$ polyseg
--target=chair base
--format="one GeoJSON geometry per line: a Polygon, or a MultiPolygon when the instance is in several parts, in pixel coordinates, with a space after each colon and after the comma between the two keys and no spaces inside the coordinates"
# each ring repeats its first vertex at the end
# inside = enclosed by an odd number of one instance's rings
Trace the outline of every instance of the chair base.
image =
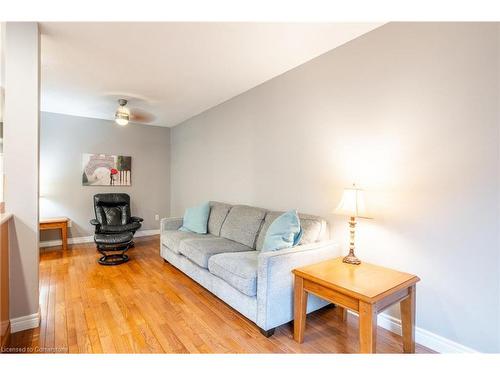
{"type": "Polygon", "coordinates": [[[104,255],[98,259],[98,263],[102,265],[110,266],[114,265],[118,265],[129,261],[129,259],[128,255],[121,253],[120,254],[116,254],[104,255]]]}

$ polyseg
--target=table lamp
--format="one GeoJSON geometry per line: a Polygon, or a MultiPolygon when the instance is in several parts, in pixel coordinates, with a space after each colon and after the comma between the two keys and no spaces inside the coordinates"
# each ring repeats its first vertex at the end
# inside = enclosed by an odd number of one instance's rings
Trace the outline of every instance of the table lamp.
{"type": "Polygon", "coordinates": [[[354,254],[355,247],[354,243],[355,237],[355,233],[356,217],[365,217],[366,212],[364,196],[364,191],[358,188],[354,185],[350,188],[344,189],[341,201],[335,211],[336,214],[348,216],[350,218],[349,223],[350,239],[349,250],[349,254],[343,258],[343,262],[356,265],[360,264],[361,262],[354,254]]]}

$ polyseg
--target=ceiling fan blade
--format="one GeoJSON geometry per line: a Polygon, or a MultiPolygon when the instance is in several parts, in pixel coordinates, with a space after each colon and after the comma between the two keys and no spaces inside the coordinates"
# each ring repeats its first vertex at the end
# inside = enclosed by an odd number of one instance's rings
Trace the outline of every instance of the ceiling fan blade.
{"type": "Polygon", "coordinates": [[[152,114],[146,111],[139,109],[134,108],[136,109],[130,109],[130,121],[134,122],[143,123],[150,123],[154,121],[156,117],[152,114]]]}

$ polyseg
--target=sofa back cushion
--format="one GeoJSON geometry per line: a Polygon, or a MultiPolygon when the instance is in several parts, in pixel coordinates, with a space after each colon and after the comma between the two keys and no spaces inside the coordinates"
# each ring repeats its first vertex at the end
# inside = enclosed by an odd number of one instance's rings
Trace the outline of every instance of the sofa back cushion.
{"type": "MultiPolygon", "coordinates": [[[[328,240],[328,229],[326,220],[318,216],[299,213],[300,224],[302,231],[302,237],[298,245],[302,245],[319,241],[328,240]]],[[[258,251],[262,250],[265,237],[268,229],[272,222],[279,216],[283,214],[283,212],[269,211],[266,215],[262,226],[259,232],[256,243],[256,248],[258,251]]]]}
{"type": "Polygon", "coordinates": [[[208,223],[208,232],[213,235],[220,236],[220,232],[223,224],[232,206],[229,204],[219,202],[211,201],[210,204],[211,208],[208,223]]]}
{"type": "Polygon", "coordinates": [[[255,249],[256,238],[267,211],[260,208],[242,205],[232,206],[223,224],[220,232],[220,236],[240,243],[255,249]]]}

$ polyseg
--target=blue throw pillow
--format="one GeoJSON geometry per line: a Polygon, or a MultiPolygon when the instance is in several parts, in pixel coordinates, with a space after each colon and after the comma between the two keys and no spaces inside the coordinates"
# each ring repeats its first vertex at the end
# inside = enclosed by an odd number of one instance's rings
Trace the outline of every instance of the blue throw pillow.
{"type": "Polygon", "coordinates": [[[266,233],[262,249],[262,251],[273,251],[288,248],[295,246],[299,243],[302,236],[302,230],[300,224],[300,220],[295,210],[291,210],[281,215],[274,220],[269,227],[266,233]]]}
{"type": "Polygon", "coordinates": [[[201,234],[207,234],[207,229],[208,221],[210,210],[210,206],[208,202],[197,206],[186,209],[183,219],[183,226],[178,230],[185,231],[189,231],[201,234]]]}

